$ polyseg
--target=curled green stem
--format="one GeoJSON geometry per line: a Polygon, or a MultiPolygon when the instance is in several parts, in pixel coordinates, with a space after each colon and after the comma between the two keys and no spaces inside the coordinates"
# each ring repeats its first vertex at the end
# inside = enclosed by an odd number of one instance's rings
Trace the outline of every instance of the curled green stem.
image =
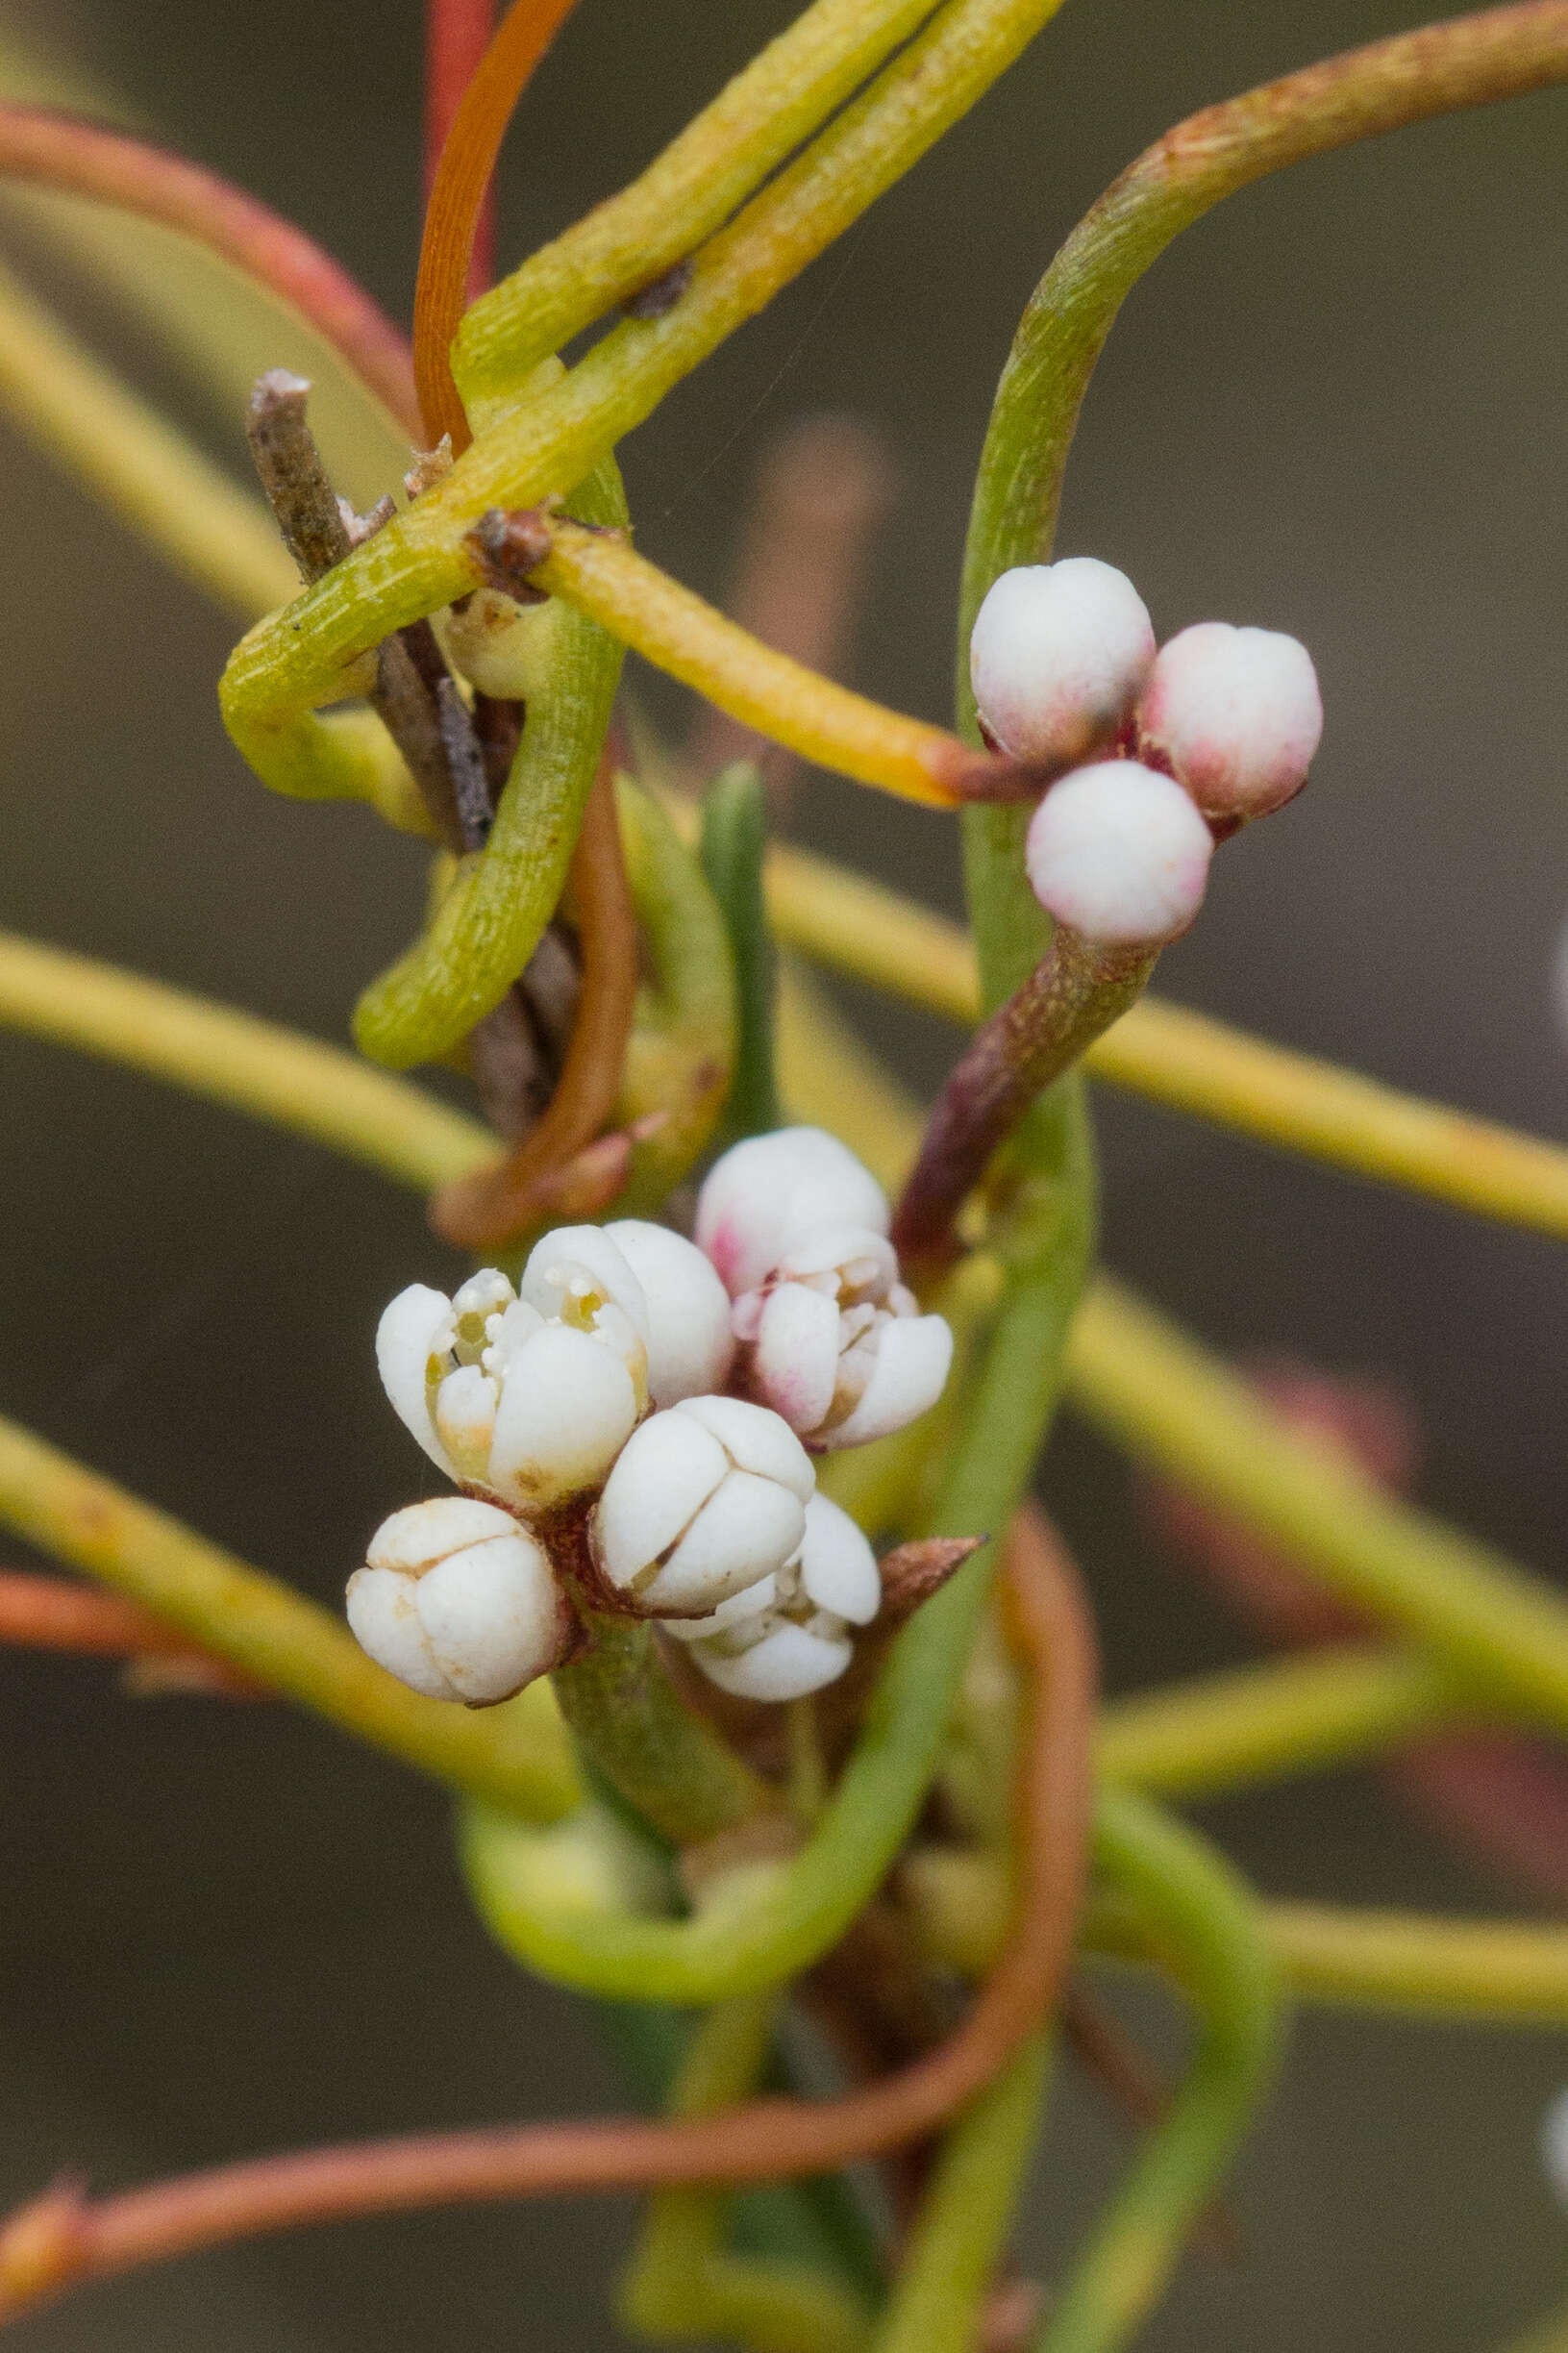
{"type": "Polygon", "coordinates": [[[1259,1912],[1244,1883],[1205,1840],[1132,1793],[1108,1789],[1101,1794],[1096,1822],[1096,1857],[1103,1874],[1131,1904],[1166,1962],[1174,1968],[1196,2009],[1201,2036],[1189,2070],[1164,2118],[1150,2135],[1035,2340],[1034,2353],[1110,2353],[1127,2343],[1160,2293],[1274,2074],[1281,2038],[1282,2002],[1259,1912]]]}
{"type": "MultiPolygon", "coordinates": [[[[550,638],[516,756],[485,848],[462,860],[424,936],[359,1000],[354,1022],[356,1041],[370,1059],[400,1069],[451,1052],[502,998],[527,964],[560,898],[599,762],[619,675],[622,649],[594,623],[558,601],[540,620],[550,638]]],[[[617,471],[608,459],[578,491],[578,506],[591,522],[624,523],[625,507],[617,471]]]]}

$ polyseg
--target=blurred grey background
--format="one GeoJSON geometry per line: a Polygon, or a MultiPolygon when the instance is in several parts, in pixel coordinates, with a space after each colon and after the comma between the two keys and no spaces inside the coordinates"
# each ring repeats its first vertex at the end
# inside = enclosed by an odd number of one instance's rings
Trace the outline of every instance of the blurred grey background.
{"type": "MultiPolygon", "coordinates": [[[[1225,855],[1202,924],[1161,971],[1169,994],[1467,1107],[1560,1136],[1568,1076],[1547,978],[1568,894],[1563,480],[1566,95],[1551,93],[1324,160],[1248,191],[1185,238],[1131,302],[1088,399],[1059,543],[1128,567],[1164,633],[1211,613],[1297,632],[1321,668],[1329,732],[1309,793],[1225,855]]],[[[616,2091],[574,2004],[517,1978],[470,1918],[449,1855],[441,1799],[286,1711],[124,1699],[104,1668],[0,1655],[0,2202],[79,2164],[100,2184],[314,2138],[612,2103],[616,2091]]],[[[377,1391],[368,1336],[392,1289],[451,1271],[413,1201],[309,1149],[126,1076],[3,1037],[4,1408],[317,1595],[334,1598],[375,1520],[420,1490],[420,1466],[377,1391]]],[[[904,488],[878,554],[854,681],[903,708],[945,715],[958,551],[988,400],[1018,310],[1058,238],[1134,151],[1195,105],[1419,16],[1392,3],[1073,0],[1002,88],[856,231],[675,396],[623,452],[642,545],[705,592],[721,593],[752,464],[771,435],[803,411],[848,408],[886,438],[904,488]]],[[[422,859],[361,814],[269,799],[226,746],[212,688],[233,633],[2,427],[3,919],[341,1039],[353,995],[416,923],[422,859]]],[[[1102,1099],[1108,1257],[1213,1341],[1402,1375],[1426,1417],[1429,1500],[1556,1575],[1568,1503],[1562,1412],[1568,1262],[1556,1248],[1280,1160],[1128,1101],[1102,1099]]],[[[1248,2255],[1232,2272],[1191,2265],[1146,2341],[1160,2352],[1481,2352],[1568,2291],[1568,2228],[1537,2174],[1535,2123],[1568,2068],[1562,2039],[1308,2017],[1236,2186],[1248,2255]]],[[[417,245],[417,6],[41,1],[12,18],[117,88],[163,134],[299,218],[406,314],[417,245]]],[[[17,2329],[18,2352],[411,2353],[464,2341],[601,2347],[626,2208],[604,2202],[397,2219],[264,2243],[103,2289],[17,2329]]],[[[781,0],[585,0],[538,78],[505,168],[503,257],[511,260],[629,176],[788,13],[781,0]]],[[[1271,1892],[1470,1908],[1503,1902],[1349,1776],[1208,1811],[1207,1819],[1271,1892]]],[[[1118,1464],[1068,1426],[1047,1478],[1099,1597],[1112,1689],[1244,1654],[1244,1644],[1139,1533],[1118,1464]]],[[[806,798],[803,834],[948,909],[958,903],[952,827],[823,780],[806,798]]],[[[1062,2085],[1020,2238],[1027,2256],[1058,2261],[1125,2151],[1093,2097],[1062,2085]]],[[[952,1038],[850,1001],[915,1081],[934,1084],[952,1038]]],[[[107,322],[111,346],[155,389],[167,381],[137,338],[107,322]]],[[[238,431],[189,399],[187,421],[229,455],[238,431]]]]}

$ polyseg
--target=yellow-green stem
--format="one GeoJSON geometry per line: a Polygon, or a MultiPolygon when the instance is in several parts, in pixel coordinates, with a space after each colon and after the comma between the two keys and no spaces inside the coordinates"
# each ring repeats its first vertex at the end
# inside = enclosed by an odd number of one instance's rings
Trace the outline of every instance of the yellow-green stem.
{"type": "Polygon", "coordinates": [[[493,1159],[497,1141],[488,1130],[407,1083],[369,1068],[358,1058],[296,1032],[142,976],[17,937],[0,933],[0,1024],[146,1072],[237,1111],[311,1139],[421,1190],[430,1190],[493,1159]]]}
{"type": "Polygon", "coordinates": [[[298,576],[260,499],[247,493],[89,353],[10,273],[0,269],[0,405],[45,453],[102,500],[118,518],[158,551],[180,574],[246,622],[297,593],[298,576]]]}
{"type": "Polygon", "coordinates": [[[476,1713],[418,1696],[372,1663],[335,1616],[9,1421],[0,1421],[0,1524],[142,1604],[250,1675],[367,1742],[507,1813],[547,1822],[577,1803],[580,1786],[548,1684],[538,1682],[505,1706],[476,1713]]]}
{"type": "Polygon", "coordinates": [[[1119,1286],[1101,1281],[1073,1329],[1068,1386],[1076,1405],[1112,1438],[1261,1536],[1340,1597],[1418,1640],[1463,1678],[1563,1728],[1568,1726],[1568,1605],[1546,1585],[1486,1547],[1379,1490],[1364,1474],[1284,1424],[1243,1380],[1119,1286]]]}

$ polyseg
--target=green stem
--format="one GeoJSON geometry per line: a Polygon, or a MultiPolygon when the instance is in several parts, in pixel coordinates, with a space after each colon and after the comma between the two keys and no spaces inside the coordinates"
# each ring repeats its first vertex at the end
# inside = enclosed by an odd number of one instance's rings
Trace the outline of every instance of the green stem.
{"type": "MultiPolygon", "coordinates": [[[[583,814],[596,774],[620,672],[622,648],[596,624],[556,599],[542,622],[550,637],[539,689],[531,697],[522,738],[485,849],[464,860],[423,937],[362,994],[355,1014],[355,1039],[370,1059],[400,1068],[439,1058],[454,1049],[507,992],[526,965],[560,900],[583,814]]],[[[617,525],[628,519],[618,473],[609,457],[577,490],[578,507],[587,521],[617,525]]]]}
{"type": "Polygon", "coordinates": [[[432,1189],[493,1159],[497,1141],[488,1130],[399,1079],[367,1068],[358,1058],[289,1029],[116,967],[11,935],[0,933],[0,1024],[130,1066],[318,1142],[423,1191],[432,1189]]]}
{"type": "Polygon", "coordinates": [[[724,1115],[725,1141],[772,1131],[783,1123],[775,1083],[773,1042],[774,956],[762,895],[761,871],[767,838],[767,805],[762,776],[755,762],[736,762],[719,771],[708,787],[704,799],[700,856],[704,872],[725,916],[735,971],[738,1025],[735,1069],[724,1115]]]}
{"type": "Polygon", "coordinates": [[[688,289],[660,317],[625,320],[603,338],[563,380],[535,392],[528,386],[491,421],[476,413],[477,438],[447,476],[288,609],[253,629],[233,655],[220,691],[227,720],[238,742],[288,728],[307,708],[339,694],[345,667],[391,630],[436,610],[476,583],[465,535],[488,508],[528,506],[571,488],[727,337],[762,308],[910,167],[1008,65],[1054,13],[1060,0],[948,0],[924,30],[794,163],[779,173],[697,256],[688,289]]]}
{"type": "Polygon", "coordinates": [[[977,2342],[983,2302],[1003,2252],[1024,2168],[1033,2145],[1050,2065],[1050,2041],[1043,2035],[1031,2040],[958,2119],[947,2138],[905,2252],[886,2315],[874,2339],[874,2353],[969,2353],[977,2342]]]}
{"type": "Polygon", "coordinates": [[[1106,1779],[1164,1798],[1204,1798],[1290,1775],[1344,1765],[1456,1720],[1473,1723],[1478,1713],[1473,1696],[1449,1669],[1428,1657],[1379,1646],[1337,1643],[1321,1650],[1220,1672],[1109,1702],[1100,1711],[1096,1745],[1097,1768],[1106,1779]]]}
{"type": "MultiPolygon", "coordinates": [[[[722,2190],[681,2189],[660,2191],[649,2200],[644,2225],[623,2282],[620,2300],[624,2319],[636,2333],[657,2339],[723,2336],[762,2353],[861,2353],[868,2336],[865,2307],[826,2273],[805,2264],[732,2254],[723,2243],[731,2198],[722,2190]]],[[[712,2115],[746,2098],[755,2090],[770,2050],[774,2004],[752,1996],[716,2006],[699,2027],[681,2065],[670,2111],[681,2117],[712,2115]]]]}
{"type": "Polygon", "coordinates": [[[1377,1489],[1361,1472],[1289,1428],[1231,1370],[1122,1288],[1101,1280],[1074,1330],[1068,1371],[1074,1402],[1104,1431],[1143,1460],[1156,1462],[1189,1491],[1273,1542],[1329,1590],[1430,1647],[1456,1677],[1560,1728],[1568,1725],[1568,1605],[1555,1590],[1490,1549],[1377,1489]]]}
{"type": "Polygon", "coordinates": [[[658,1655],[652,1629],[643,1620],[584,1614],[590,1639],[585,1653],[553,1675],[554,1690],[566,1722],[614,1788],[661,1836],[678,1845],[701,1842],[778,1806],[778,1796],[714,1732],[681,1702],[658,1655]]]}
{"type": "Polygon", "coordinates": [[[1430,2018],[1459,2016],[1474,2020],[1560,2027],[1568,2023],[1568,1928],[1513,1921],[1466,1921],[1394,1913],[1343,1911],[1332,1907],[1276,1903],[1264,1908],[1265,1934],[1280,1967],[1302,2000],[1430,2018]]]}
{"type": "Polygon", "coordinates": [[[0,269],[0,404],[37,446],[93,492],[126,525],[153,545],[177,572],[246,621],[297,593],[298,578],[263,507],[91,355],[7,272],[0,269]]]}
{"type": "Polygon", "coordinates": [[[649,285],[694,251],[932,11],[934,0],[820,0],[757,56],[629,188],[605,202],[535,254],[468,310],[455,343],[452,365],[459,385],[477,409],[635,290],[649,285]]]}
{"type": "MultiPolygon", "coordinates": [[[[1113,183],[1062,245],[1027,307],[1002,377],[975,496],[963,587],[960,647],[965,653],[975,613],[996,572],[1009,563],[1045,561],[1054,536],[1062,476],[1082,400],[1103,346],[1127,293],[1174,238],[1224,197],[1283,165],[1441,113],[1498,100],[1568,78],[1568,11],[1559,0],[1528,0],[1526,5],[1485,10],[1343,53],[1190,116],[1149,148],[1113,183]]],[[[971,708],[966,658],[959,663],[959,708],[971,708]]]]}
{"type": "Polygon", "coordinates": [[[11,1423],[0,1420],[0,1524],[134,1598],[247,1673],[371,1744],[493,1807],[545,1822],[568,1813],[580,1794],[570,1752],[547,1684],[537,1682],[506,1706],[475,1713],[419,1697],[373,1664],[333,1615],[11,1423]]]}
{"type": "Polygon", "coordinates": [[[1035,2340],[1035,2353],[1109,2353],[1126,2343],[1157,2300],[1274,2074],[1281,2034],[1281,1999],[1257,1908],[1244,1883],[1205,1840],[1129,1792],[1108,1790],[1100,1796],[1095,1851],[1102,1871],[1132,1905],[1179,1973],[1198,2012],[1201,2040],[1170,2111],[1148,2138],[1035,2340]]]}

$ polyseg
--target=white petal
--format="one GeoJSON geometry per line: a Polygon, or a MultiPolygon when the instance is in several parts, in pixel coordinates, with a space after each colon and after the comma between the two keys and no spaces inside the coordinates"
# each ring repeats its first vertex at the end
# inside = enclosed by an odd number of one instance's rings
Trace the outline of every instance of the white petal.
{"type": "Polygon", "coordinates": [[[513,1301],[501,1314],[490,1328],[492,1336],[482,1359],[484,1369],[498,1378],[502,1376],[508,1364],[542,1327],[545,1320],[535,1307],[521,1301],[513,1301]]]}
{"type": "Polygon", "coordinates": [[[518,1287],[518,1295],[547,1318],[562,1316],[573,1291],[587,1284],[602,1297],[612,1300],[632,1320],[645,1345],[649,1335],[648,1309],[643,1288],[627,1258],[604,1228],[584,1225],[555,1229],[543,1237],[531,1253],[518,1287]]]}
{"type": "Polygon", "coordinates": [[[787,1247],[818,1226],[852,1224],[887,1232],[889,1205],[874,1178],[843,1144],[824,1130],[799,1127],[746,1139],[722,1156],[708,1176],[699,1194],[695,1231],[696,1243],[713,1263],[733,1297],[758,1285],[771,1272],[787,1247]]]}
{"type": "Polygon", "coordinates": [[[837,1224],[816,1228],[790,1245],[780,1262],[779,1272],[785,1277],[802,1277],[817,1273],[834,1273],[859,1298],[882,1301],[897,1279],[898,1265],[892,1243],[884,1236],[868,1227],[837,1224]]]}
{"type": "Polygon", "coordinates": [[[779,1577],[771,1574],[729,1597],[712,1612],[699,1618],[670,1618],[660,1621],[664,1631],[677,1640],[687,1642],[705,1640],[715,1634],[730,1631],[775,1606],[779,1590],[779,1577]]]}
{"type": "Polygon", "coordinates": [[[406,1685],[429,1698],[451,1699],[457,1695],[430,1651],[414,1601],[416,1582],[388,1568],[367,1566],[357,1570],[348,1582],[346,1601],[347,1621],[359,1644],[374,1662],[406,1685]]]}
{"type": "Polygon", "coordinates": [[[618,1220],[603,1229],[622,1253],[641,1286],[647,1305],[648,1388],[655,1408],[665,1408],[684,1397],[721,1389],[734,1356],[728,1295],[711,1264],[695,1245],[664,1226],[642,1220],[618,1220]]]}
{"type": "Polygon", "coordinates": [[[655,1615],[712,1610],[723,1600],[779,1568],[800,1543],[805,1527],[802,1500],[775,1481],[741,1470],[733,1470],[700,1511],[655,1578],[642,1590],[646,1606],[655,1615]]]}
{"type": "Polygon", "coordinates": [[[445,1376],[435,1394],[434,1416],[439,1439],[459,1476],[466,1481],[484,1483],[496,1413],[497,1391],[495,1383],[476,1364],[466,1364],[445,1376]]]}
{"type": "Polygon", "coordinates": [[[514,1526],[509,1534],[449,1556],[430,1570],[411,1590],[430,1651],[460,1698],[490,1703],[509,1696],[553,1665],[566,1628],[565,1608],[549,1558],[536,1542],[514,1526]]]}
{"type": "Polygon", "coordinates": [[[952,1361],[953,1335],[945,1320],[936,1314],[908,1318],[890,1318],[880,1327],[874,1367],[859,1401],[845,1420],[821,1436],[820,1443],[829,1449],[859,1444],[903,1427],[934,1405],[945,1384],[952,1361]]]}
{"type": "Polygon", "coordinates": [[[817,1690],[837,1678],[849,1665],[854,1649],[848,1638],[833,1640],[784,1619],[759,1640],[734,1655],[727,1655],[721,1646],[708,1642],[694,1647],[691,1654],[709,1680],[733,1694],[764,1702],[783,1702],[817,1690]]]}
{"type": "Polygon", "coordinates": [[[453,1314],[460,1321],[469,1316],[477,1317],[481,1326],[491,1314],[504,1312],[514,1300],[515,1294],[510,1281],[496,1268],[485,1268],[468,1277],[452,1296],[453,1314]]]}
{"type": "Polygon", "coordinates": [[[855,1624],[867,1624],[877,1616],[882,1598],[882,1585],[876,1558],[869,1540],[850,1514],[819,1491],[806,1503],[806,1530],[801,1551],[800,1578],[808,1598],[818,1607],[855,1624]]]}
{"type": "Polygon", "coordinates": [[[514,1532],[515,1522],[500,1508],[467,1496],[453,1494],[415,1503],[390,1515],[376,1532],[367,1547],[366,1558],[369,1567],[399,1571],[414,1577],[451,1551],[514,1532]]]}
{"type": "Polygon", "coordinates": [[[426,1374],[434,1338],[451,1315],[451,1303],[445,1295],[424,1285],[410,1286],[387,1305],[379,1322],[376,1342],[378,1370],[389,1401],[416,1441],[448,1477],[457,1476],[436,1432],[427,1401],[426,1374]]]}
{"type": "Polygon", "coordinates": [[[715,1438],[685,1414],[655,1414],[633,1434],[615,1461],[595,1512],[593,1531],[596,1558],[611,1582],[625,1590],[674,1542],[730,1471],[730,1459],[715,1438]]]}
{"type": "Polygon", "coordinates": [[[799,1434],[813,1432],[832,1407],[837,1374],[840,1335],[839,1312],[834,1300],[797,1283],[783,1283],[767,1295],[758,1325],[752,1378],[762,1400],[799,1434]]]}
{"type": "Polygon", "coordinates": [[[602,1479],[635,1426],[638,1408],[632,1378],[619,1357],[587,1334],[548,1322],[509,1364],[500,1393],[486,1484],[525,1508],[547,1506],[602,1479]]]}
{"type": "Polygon", "coordinates": [[[815,1489],[815,1470],[798,1439],[776,1413],[743,1400],[717,1395],[684,1400],[674,1410],[699,1422],[717,1439],[737,1467],[777,1481],[796,1494],[802,1502],[815,1489]]]}

